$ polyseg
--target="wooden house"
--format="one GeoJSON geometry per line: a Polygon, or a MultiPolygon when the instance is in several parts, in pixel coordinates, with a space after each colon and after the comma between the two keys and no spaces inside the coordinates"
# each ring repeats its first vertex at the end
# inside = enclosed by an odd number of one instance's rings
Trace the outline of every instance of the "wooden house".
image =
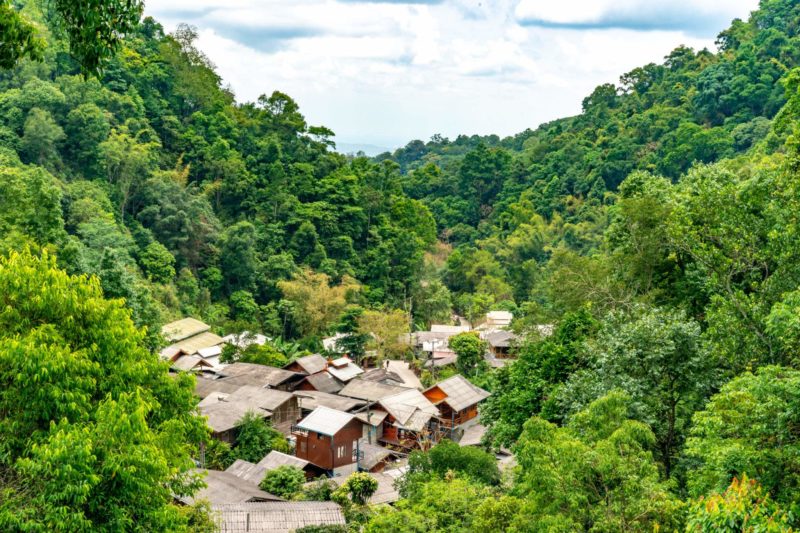
{"type": "Polygon", "coordinates": [[[511,332],[503,330],[499,330],[486,333],[483,337],[487,344],[489,350],[494,357],[502,359],[512,357],[512,349],[518,340],[518,336],[511,332]]]}
{"type": "Polygon", "coordinates": [[[198,405],[199,412],[208,418],[208,424],[211,429],[213,437],[226,442],[233,443],[236,439],[238,421],[248,412],[252,412],[264,419],[270,421],[274,428],[287,435],[290,434],[292,425],[300,418],[300,410],[298,398],[289,392],[250,386],[242,386],[231,392],[210,392],[198,405]]]}
{"type": "Polygon", "coordinates": [[[423,395],[440,410],[439,422],[442,427],[452,429],[478,416],[478,404],[490,395],[490,393],[474,385],[461,375],[457,375],[440,382],[424,391],[423,395]]]}
{"type": "Polygon", "coordinates": [[[346,475],[355,471],[358,454],[358,442],[362,435],[362,422],[352,414],[328,408],[320,405],[310,414],[293,427],[292,433],[296,440],[295,451],[296,457],[303,459],[334,475],[346,475]]]}
{"type": "Polygon", "coordinates": [[[422,448],[426,448],[438,441],[440,437],[437,433],[438,425],[434,423],[440,414],[438,409],[418,390],[409,388],[396,394],[382,398],[376,402],[376,411],[381,410],[388,413],[382,423],[381,435],[378,439],[379,442],[406,450],[422,448]]]}

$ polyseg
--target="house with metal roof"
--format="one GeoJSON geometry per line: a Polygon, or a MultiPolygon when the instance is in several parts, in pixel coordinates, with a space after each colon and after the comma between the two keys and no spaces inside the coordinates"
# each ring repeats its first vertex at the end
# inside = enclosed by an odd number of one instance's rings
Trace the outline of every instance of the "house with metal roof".
{"type": "Polygon", "coordinates": [[[499,330],[495,331],[491,331],[483,334],[482,337],[486,342],[489,350],[494,357],[499,358],[507,358],[511,356],[511,348],[518,342],[519,338],[517,335],[512,332],[505,330],[499,330]]]}
{"type": "Polygon", "coordinates": [[[225,381],[232,384],[239,385],[251,385],[261,387],[267,387],[286,391],[292,389],[304,376],[298,373],[274,367],[251,363],[238,362],[226,366],[218,372],[220,381],[225,381]]]}
{"type": "Polygon", "coordinates": [[[324,472],[307,461],[294,456],[273,450],[257,463],[252,463],[238,458],[232,465],[228,467],[225,471],[252,483],[260,484],[268,471],[273,470],[282,466],[292,466],[304,471],[307,479],[310,480],[323,474],[324,472]]]}
{"type": "Polygon", "coordinates": [[[294,372],[303,373],[307,375],[310,375],[325,371],[329,363],[326,358],[319,354],[313,354],[296,359],[295,361],[294,361],[284,366],[284,369],[294,372]]]}
{"type": "Polygon", "coordinates": [[[265,420],[269,420],[276,429],[288,435],[291,431],[291,427],[300,417],[300,409],[297,397],[290,393],[274,389],[252,386],[241,386],[230,392],[211,391],[197,406],[201,414],[208,417],[208,425],[213,430],[212,437],[229,442],[235,442],[237,422],[248,412],[252,412],[265,420]]]}
{"type": "Polygon", "coordinates": [[[190,505],[199,500],[207,500],[212,507],[229,504],[237,504],[251,502],[283,501],[283,499],[260,489],[257,485],[227,472],[212,470],[198,470],[197,472],[205,473],[203,480],[207,487],[202,488],[193,496],[185,496],[177,499],[183,504],[190,505]]]}
{"type": "Polygon", "coordinates": [[[332,394],[336,394],[344,387],[344,383],[326,371],[322,371],[305,377],[296,387],[295,390],[316,391],[332,394]]]}
{"type": "Polygon", "coordinates": [[[265,502],[225,505],[212,507],[213,515],[216,519],[218,528],[221,533],[290,533],[306,527],[345,526],[346,522],[341,506],[333,502],[299,501],[289,502],[265,502]]]}
{"type": "Polygon", "coordinates": [[[331,361],[328,365],[327,372],[340,381],[346,383],[359,375],[364,373],[363,369],[354,363],[347,357],[341,357],[331,361]]]}
{"type": "Polygon", "coordinates": [[[344,396],[372,402],[394,395],[409,389],[408,387],[404,387],[393,385],[389,385],[375,381],[371,381],[360,379],[354,379],[345,385],[338,393],[340,396],[344,396]]]}
{"type": "MultiPolygon", "coordinates": [[[[201,350],[219,346],[224,342],[222,338],[210,331],[210,326],[193,318],[189,317],[163,325],[161,333],[171,344],[160,351],[161,357],[174,363],[180,358],[184,356],[199,355],[207,360],[207,356],[197,353],[201,350]]],[[[218,367],[218,360],[208,360],[212,366],[218,367]]]]}
{"type": "Polygon", "coordinates": [[[362,436],[362,423],[355,415],[323,406],[320,406],[293,427],[292,434],[296,440],[295,451],[296,457],[303,459],[334,475],[346,475],[355,471],[358,454],[358,441],[362,436]]]}
{"type": "Polygon", "coordinates": [[[441,426],[452,429],[478,416],[478,404],[488,397],[490,393],[476,386],[460,375],[455,375],[431,387],[423,392],[424,396],[441,411],[439,419],[441,426]]]}
{"type": "Polygon", "coordinates": [[[303,414],[308,414],[320,405],[341,411],[348,412],[358,409],[366,405],[366,401],[358,399],[323,392],[307,390],[295,390],[294,394],[298,399],[300,403],[300,407],[303,414]]]}
{"type": "Polygon", "coordinates": [[[437,442],[440,438],[435,434],[436,424],[432,423],[440,414],[438,409],[419,390],[407,388],[403,391],[380,399],[376,403],[376,408],[386,411],[388,415],[383,422],[382,433],[378,440],[383,443],[407,449],[412,449],[420,447],[424,441],[437,442]]]}

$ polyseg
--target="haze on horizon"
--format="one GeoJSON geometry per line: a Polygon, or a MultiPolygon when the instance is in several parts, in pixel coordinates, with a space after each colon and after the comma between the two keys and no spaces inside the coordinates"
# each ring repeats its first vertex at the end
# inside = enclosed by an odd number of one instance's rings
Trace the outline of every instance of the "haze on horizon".
{"type": "Polygon", "coordinates": [[[659,62],[677,45],[714,49],[715,36],[736,17],[746,19],[758,0],[563,0],[557,3],[541,0],[273,0],[148,0],[145,13],[158,19],[170,32],[182,21],[198,28],[198,46],[208,55],[240,101],[254,100],[261,94],[282,90],[297,101],[310,124],[331,127],[339,144],[396,148],[415,138],[426,140],[436,133],[452,138],[460,134],[486,134],[511,135],[553,119],[580,113],[581,101],[599,84],[618,81],[620,74],[650,62],[659,62]]]}

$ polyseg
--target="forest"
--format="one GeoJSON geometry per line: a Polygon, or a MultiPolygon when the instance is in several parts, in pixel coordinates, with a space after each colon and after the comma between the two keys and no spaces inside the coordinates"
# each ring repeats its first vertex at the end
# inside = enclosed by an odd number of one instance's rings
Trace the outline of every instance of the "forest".
{"type": "Polygon", "coordinates": [[[159,357],[161,325],[188,315],[206,321],[219,334],[256,330],[272,339],[264,348],[232,357],[281,367],[301,355],[322,351],[322,338],[339,332],[355,360],[372,349],[382,358],[414,360],[414,353],[393,339],[458,315],[472,321],[495,309],[514,312],[513,331],[523,337],[513,362],[498,370],[479,363],[458,369],[492,394],[481,408],[481,421],[488,429],[481,449],[453,448],[450,442],[411,455],[395,507],[347,503],[348,530],[372,532],[545,531],[711,531],[786,532],[800,529],[800,4],[792,0],[761,0],[759,9],[720,32],[713,52],[678,46],[660,63],[641,66],[596,89],[582,101],[582,112],[505,138],[483,136],[434,137],[373,158],[337,153],[334,131],[309,123],[291,96],[268,88],[256,102],[239,102],[197,44],[197,29],[183,24],[169,34],[133,0],[105,1],[122,15],[99,21],[88,42],[68,13],[92,2],[57,0],[49,4],[0,0],[0,531],[208,531],[202,507],[177,507],[173,496],[192,493],[203,482],[188,473],[209,430],[196,414],[192,375],[170,377],[159,357]],[[492,453],[503,448],[514,454],[516,467],[499,470],[492,453]],[[540,335],[542,323],[554,325],[552,336],[540,335]]]}

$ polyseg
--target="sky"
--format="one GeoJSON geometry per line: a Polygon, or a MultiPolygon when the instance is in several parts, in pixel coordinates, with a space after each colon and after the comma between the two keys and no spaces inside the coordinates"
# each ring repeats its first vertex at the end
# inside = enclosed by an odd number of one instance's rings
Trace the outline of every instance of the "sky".
{"type": "Polygon", "coordinates": [[[340,145],[370,145],[394,149],[414,139],[428,140],[434,133],[453,138],[460,134],[486,134],[511,135],[554,119],[579,113],[582,99],[601,83],[616,83],[622,74],[649,62],[659,62],[677,45],[714,49],[715,36],[736,17],[745,19],[758,4],[757,0],[146,0],[146,14],[156,17],[169,32],[182,22],[198,28],[197,46],[209,57],[241,103],[280,90],[296,100],[310,125],[323,125],[333,130],[340,145]]]}

